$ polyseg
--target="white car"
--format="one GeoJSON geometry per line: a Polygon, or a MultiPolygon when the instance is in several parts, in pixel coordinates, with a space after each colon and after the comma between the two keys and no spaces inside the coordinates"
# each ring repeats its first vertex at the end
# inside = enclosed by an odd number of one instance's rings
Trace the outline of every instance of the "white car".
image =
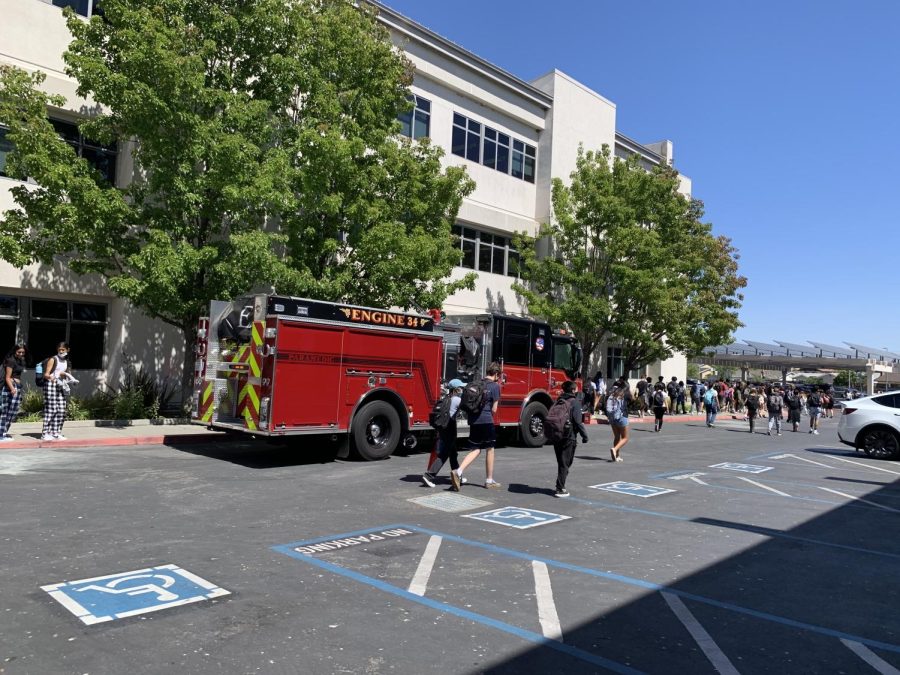
{"type": "Polygon", "coordinates": [[[871,457],[883,459],[900,459],[900,391],[894,391],[845,402],[838,426],[838,436],[842,442],[864,452],[871,457]]]}

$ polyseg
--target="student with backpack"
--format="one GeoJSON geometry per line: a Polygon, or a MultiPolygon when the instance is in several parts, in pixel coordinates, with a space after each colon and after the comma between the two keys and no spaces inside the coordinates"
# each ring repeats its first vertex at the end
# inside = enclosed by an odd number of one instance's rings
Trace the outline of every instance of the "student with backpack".
{"type": "Polygon", "coordinates": [[[672,376],[670,382],[666,385],[665,389],[668,396],[668,412],[675,415],[678,392],[678,383],[677,376],[672,376]]]}
{"type": "Polygon", "coordinates": [[[807,400],[807,404],[810,418],[810,426],[809,433],[818,435],[818,421],[822,413],[822,397],[819,391],[817,390],[811,392],[807,400]]]}
{"type": "Polygon", "coordinates": [[[749,421],[750,434],[754,433],[755,421],[758,416],[759,410],[759,396],[755,388],[750,388],[746,400],[746,417],[749,421]]]}
{"type": "Polygon", "coordinates": [[[577,442],[576,434],[580,436],[584,444],[589,440],[582,420],[582,416],[575,392],[576,386],[575,382],[568,380],[561,385],[563,392],[551,408],[545,421],[545,436],[553,445],[557,461],[558,469],[554,497],[561,498],[569,497],[570,493],[566,490],[566,480],[572,463],[577,442]]]}
{"type": "Polygon", "coordinates": [[[457,423],[456,418],[461,400],[462,389],[466,385],[461,380],[454,378],[447,384],[448,392],[436,403],[428,422],[438,431],[437,451],[422,477],[423,484],[430,488],[435,487],[436,476],[445,463],[449,460],[451,471],[459,468],[457,442],[457,423]]]}
{"type": "Polygon", "coordinates": [[[713,428],[715,425],[716,417],[719,409],[718,392],[715,387],[719,385],[715,385],[706,391],[703,398],[706,414],[706,424],[708,428],[713,428]]]}
{"type": "Polygon", "coordinates": [[[801,413],[802,403],[799,394],[793,385],[789,385],[784,397],[785,404],[788,410],[788,416],[787,420],[792,426],[792,432],[798,432],[801,420],[801,413]]]}
{"type": "Polygon", "coordinates": [[[628,421],[628,407],[626,398],[627,384],[614,387],[607,397],[605,410],[613,433],[613,445],[610,449],[611,462],[622,462],[619,451],[629,442],[628,421]]]}
{"type": "Polygon", "coordinates": [[[493,479],[494,459],[494,450],[496,439],[494,416],[497,411],[500,398],[500,387],[498,383],[501,373],[501,368],[498,362],[492,362],[488,367],[486,376],[482,381],[468,384],[463,390],[460,403],[460,409],[467,413],[470,430],[467,447],[470,451],[461,463],[458,469],[451,471],[452,490],[461,490],[463,471],[485,451],[486,469],[485,489],[497,489],[503,486],[493,479]]]}
{"type": "Polygon", "coordinates": [[[784,401],[779,388],[773,387],[766,400],[766,405],[769,416],[768,429],[768,433],[771,437],[774,428],[778,436],[781,436],[782,412],[784,401]]]}
{"type": "Polygon", "coordinates": [[[664,416],[667,411],[666,402],[666,391],[661,382],[657,383],[654,388],[651,398],[652,409],[655,419],[654,428],[654,432],[660,432],[663,424],[663,420],[664,416]]]}
{"type": "Polygon", "coordinates": [[[7,353],[2,366],[3,377],[2,386],[2,393],[0,393],[0,442],[8,442],[14,440],[8,433],[11,424],[18,414],[22,396],[21,375],[25,367],[25,360],[26,348],[24,344],[17,344],[7,353]]]}
{"type": "MultiPolygon", "coordinates": [[[[44,415],[41,441],[48,441],[66,440],[62,433],[70,390],[69,384],[78,382],[71,374],[68,358],[69,352],[69,345],[65,342],[59,342],[55,356],[50,357],[43,362],[40,376],[44,402],[44,415]]],[[[38,374],[36,368],[36,379],[38,374]]]]}

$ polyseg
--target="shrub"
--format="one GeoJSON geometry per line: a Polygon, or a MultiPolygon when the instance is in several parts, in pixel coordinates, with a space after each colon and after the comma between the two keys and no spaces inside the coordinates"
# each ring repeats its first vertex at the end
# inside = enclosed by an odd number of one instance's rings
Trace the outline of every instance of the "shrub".
{"type": "Polygon", "coordinates": [[[21,417],[41,413],[43,409],[43,397],[41,389],[26,388],[20,406],[20,412],[19,421],[23,421],[21,417]]]}
{"type": "Polygon", "coordinates": [[[125,371],[124,380],[114,398],[113,404],[115,417],[119,419],[154,418],[158,417],[160,409],[168,407],[176,390],[175,384],[167,379],[160,383],[154,378],[152,374],[139,368],[129,367],[125,371]]]}

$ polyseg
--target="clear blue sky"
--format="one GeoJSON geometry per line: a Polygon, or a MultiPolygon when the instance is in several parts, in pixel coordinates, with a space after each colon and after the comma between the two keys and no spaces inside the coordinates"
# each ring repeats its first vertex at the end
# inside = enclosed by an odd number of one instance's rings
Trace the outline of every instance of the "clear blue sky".
{"type": "Polygon", "coordinates": [[[385,0],[387,5],[526,81],[557,67],[617,104],[617,130],[638,141],[673,140],[676,167],[693,180],[694,196],[703,200],[715,233],[730,236],[741,254],[741,270],[748,280],[737,338],[841,344],[843,340],[900,351],[897,260],[900,253],[900,86],[900,3],[892,0],[757,2],[707,0],[676,3],[660,0],[627,1],[523,0],[385,0]]]}

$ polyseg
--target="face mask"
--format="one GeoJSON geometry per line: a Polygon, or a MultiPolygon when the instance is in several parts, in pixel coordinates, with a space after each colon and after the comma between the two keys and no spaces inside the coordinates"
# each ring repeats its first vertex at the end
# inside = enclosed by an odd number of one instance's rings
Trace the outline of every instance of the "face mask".
{"type": "Polygon", "coordinates": [[[60,351],[59,353],[58,351],[58,358],[65,360],[67,356],[67,352],[60,351]]]}

